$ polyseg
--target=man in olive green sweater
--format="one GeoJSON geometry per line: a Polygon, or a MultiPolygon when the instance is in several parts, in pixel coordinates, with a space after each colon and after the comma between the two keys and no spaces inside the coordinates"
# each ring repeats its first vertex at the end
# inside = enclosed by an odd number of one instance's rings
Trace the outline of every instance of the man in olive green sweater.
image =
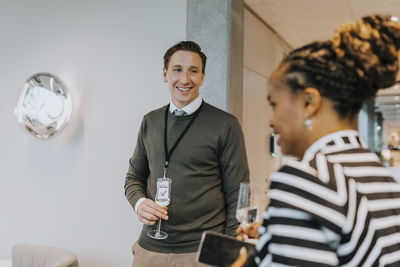
{"type": "Polygon", "coordinates": [[[205,73],[206,57],[197,44],[190,41],[183,41],[169,48],[164,56],[163,77],[169,88],[171,99],[170,104],[145,115],[140,128],[135,150],[130,160],[125,185],[125,195],[137,213],[139,219],[144,225],[138,241],[133,247],[135,267],[150,266],[196,266],[195,257],[203,231],[210,230],[234,236],[238,223],[235,216],[239,186],[241,182],[248,182],[249,174],[243,135],[238,120],[232,115],[204,102],[199,93],[199,88],[204,83],[205,73]],[[170,203],[168,207],[162,207],[153,202],[157,189],[157,179],[165,175],[172,180],[170,203]],[[158,240],[148,237],[147,233],[155,228],[158,218],[162,219],[161,230],[169,234],[166,239],[158,240]],[[186,114],[177,116],[180,110],[186,114]]]}

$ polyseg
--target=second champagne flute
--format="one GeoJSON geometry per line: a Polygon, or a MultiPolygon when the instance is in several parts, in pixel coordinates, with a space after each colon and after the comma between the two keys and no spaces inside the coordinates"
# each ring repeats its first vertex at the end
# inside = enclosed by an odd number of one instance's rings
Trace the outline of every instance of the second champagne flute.
{"type": "Polygon", "coordinates": [[[257,205],[258,207],[257,199],[251,199],[251,195],[250,184],[248,183],[240,183],[237,208],[236,213],[236,219],[242,224],[250,224],[257,221],[258,219],[258,210],[257,205]]]}
{"type": "Polygon", "coordinates": [[[241,223],[245,223],[247,222],[248,214],[248,210],[250,207],[250,187],[249,183],[240,183],[240,184],[237,207],[236,212],[236,219],[241,223]]]}

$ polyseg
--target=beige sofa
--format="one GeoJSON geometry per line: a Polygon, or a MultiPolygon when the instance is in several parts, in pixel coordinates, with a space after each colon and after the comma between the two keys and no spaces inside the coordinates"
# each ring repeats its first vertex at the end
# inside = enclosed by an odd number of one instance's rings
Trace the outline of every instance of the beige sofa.
{"type": "Polygon", "coordinates": [[[78,260],[75,254],[67,250],[58,248],[44,246],[32,244],[22,243],[17,243],[12,249],[12,267],[79,267],[78,260]]]}

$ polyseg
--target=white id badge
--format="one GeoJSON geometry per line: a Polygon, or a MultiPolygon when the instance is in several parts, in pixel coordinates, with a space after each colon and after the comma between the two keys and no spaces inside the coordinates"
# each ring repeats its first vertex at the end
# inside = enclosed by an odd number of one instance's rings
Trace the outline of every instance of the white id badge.
{"type": "Polygon", "coordinates": [[[160,206],[168,206],[170,203],[171,190],[171,186],[172,180],[169,178],[158,178],[157,181],[157,190],[155,198],[155,203],[159,205],[160,206]]]}

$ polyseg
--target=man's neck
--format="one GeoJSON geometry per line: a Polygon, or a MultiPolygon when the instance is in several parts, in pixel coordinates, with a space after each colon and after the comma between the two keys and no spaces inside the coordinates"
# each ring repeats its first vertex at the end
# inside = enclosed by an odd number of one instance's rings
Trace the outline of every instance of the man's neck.
{"type": "Polygon", "coordinates": [[[182,104],[178,103],[173,100],[170,101],[173,103],[176,108],[181,109],[186,106],[193,102],[193,101],[190,102],[186,104],[182,104]]]}
{"type": "Polygon", "coordinates": [[[171,113],[176,109],[183,110],[189,115],[195,112],[200,106],[203,100],[202,99],[200,95],[194,99],[194,100],[187,104],[183,106],[179,105],[179,106],[175,104],[175,103],[172,98],[170,102],[170,111],[171,113]]]}
{"type": "Polygon", "coordinates": [[[185,103],[183,104],[178,102],[173,99],[171,99],[171,101],[175,106],[176,108],[181,109],[182,109],[187,106],[194,102],[199,96],[199,94],[197,97],[190,101],[191,102],[185,103]]]}

